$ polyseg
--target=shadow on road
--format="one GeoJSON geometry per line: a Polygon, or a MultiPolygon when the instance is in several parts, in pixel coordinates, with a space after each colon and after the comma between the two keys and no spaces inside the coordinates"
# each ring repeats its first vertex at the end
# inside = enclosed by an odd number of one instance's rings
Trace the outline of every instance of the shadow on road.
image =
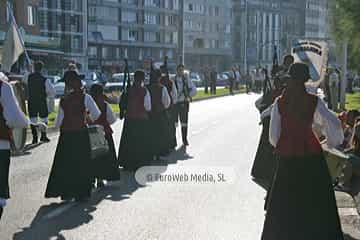
{"type": "Polygon", "coordinates": [[[167,163],[170,164],[175,164],[179,161],[184,161],[188,160],[193,159],[193,156],[190,156],[187,152],[187,150],[186,146],[181,146],[180,148],[170,154],[170,155],[166,160],[167,163]]]}
{"type": "Polygon", "coordinates": [[[61,234],[62,231],[74,229],[84,224],[87,224],[93,220],[93,216],[90,214],[97,210],[96,206],[104,200],[119,201],[130,198],[131,194],[141,187],[136,181],[133,173],[125,172],[121,172],[121,181],[112,183],[94,192],[89,202],[77,203],[72,202],[68,203],[53,204],[42,206],[38,211],[30,226],[23,229],[19,232],[15,233],[13,237],[14,240],[27,240],[50,239],[63,240],[67,239],[61,234]],[[62,212],[56,214],[61,208],[66,209],[62,212]]]}

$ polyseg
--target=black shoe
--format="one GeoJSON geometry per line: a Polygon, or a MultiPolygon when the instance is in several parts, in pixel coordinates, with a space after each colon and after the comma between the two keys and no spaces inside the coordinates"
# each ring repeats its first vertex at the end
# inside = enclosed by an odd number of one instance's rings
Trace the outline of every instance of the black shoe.
{"type": "Polygon", "coordinates": [[[33,138],[32,143],[33,144],[37,144],[38,142],[38,138],[37,127],[35,125],[31,125],[31,130],[33,138]]]}
{"type": "Polygon", "coordinates": [[[91,199],[88,197],[77,197],[79,198],[75,198],[75,200],[76,202],[85,203],[89,201],[91,199]]]}
{"type": "Polygon", "coordinates": [[[3,213],[3,207],[0,207],[0,221],[3,213]]]}
{"type": "Polygon", "coordinates": [[[46,143],[50,142],[50,140],[47,136],[46,132],[42,132],[41,135],[40,141],[46,143]]]}

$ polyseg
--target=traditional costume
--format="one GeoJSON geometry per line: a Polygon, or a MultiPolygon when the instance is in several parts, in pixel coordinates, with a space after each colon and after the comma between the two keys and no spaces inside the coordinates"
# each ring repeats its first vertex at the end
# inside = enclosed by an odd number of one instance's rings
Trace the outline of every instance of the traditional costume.
{"type": "Polygon", "coordinates": [[[83,91],[80,77],[74,70],[68,75],[69,79],[67,81],[70,90],[65,97],[61,99],[57,117],[55,123],[56,127],[60,127],[60,135],[45,195],[46,198],[53,198],[60,197],[64,200],[68,200],[74,198],[77,200],[81,200],[89,198],[91,194],[93,175],[92,171],[93,167],[93,163],[91,159],[91,152],[89,135],[86,123],[86,112],[88,111],[92,119],[96,120],[100,117],[101,113],[92,97],[83,91]]]}
{"type": "Polygon", "coordinates": [[[313,124],[321,126],[330,146],[336,146],[342,143],[343,135],[340,123],[336,116],[327,109],[325,105],[317,96],[307,93],[304,84],[309,77],[308,66],[296,62],[290,70],[292,85],[287,87],[283,95],[275,101],[271,114],[269,137],[270,143],[274,146],[278,159],[278,165],[269,197],[266,217],[261,240],[296,240],[313,239],[342,240],[343,238],[333,187],[326,161],[323,155],[321,146],[312,129],[313,124]]]}
{"type": "MultiPolygon", "coordinates": [[[[41,122],[47,125],[48,123],[48,117],[49,111],[48,113],[47,97],[54,97],[56,94],[55,90],[50,81],[41,74],[42,63],[40,63],[41,67],[36,71],[28,76],[27,85],[28,83],[28,109],[29,115],[31,122],[31,129],[33,137],[32,143],[35,144],[38,142],[38,133],[37,131],[38,117],[40,117],[41,122]]],[[[46,127],[41,133],[40,141],[47,142],[51,141],[47,138],[46,131],[46,127]]],[[[37,67],[39,63],[34,66],[37,67]]]]}
{"type": "Polygon", "coordinates": [[[182,70],[179,69],[183,68],[182,64],[178,68],[178,73],[175,78],[175,84],[178,91],[178,97],[176,101],[176,109],[177,113],[176,120],[176,125],[180,119],[181,125],[182,140],[184,145],[185,146],[189,145],[188,138],[187,139],[188,131],[188,122],[190,102],[192,98],[196,95],[197,91],[197,89],[195,85],[188,76],[185,75],[182,70]]]}
{"type": "Polygon", "coordinates": [[[159,71],[159,73],[155,73],[153,78],[148,88],[151,98],[151,111],[149,115],[150,117],[150,126],[152,137],[151,143],[153,151],[153,155],[158,158],[161,156],[166,156],[168,153],[170,144],[169,140],[169,121],[167,115],[166,109],[170,106],[171,100],[166,87],[160,84],[160,79],[161,75],[159,71]]]}
{"type": "Polygon", "coordinates": [[[174,149],[177,145],[176,132],[176,128],[175,124],[176,120],[176,109],[175,104],[178,96],[176,86],[174,81],[170,80],[169,76],[167,74],[163,74],[160,80],[160,84],[161,84],[166,87],[167,90],[170,97],[171,101],[169,108],[167,110],[166,109],[168,118],[169,124],[168,122],[169,128],[169,150],[174,149]]]}
{"type": "MultiPolygon", "coordinates": [[[[151,104],[151,98],[147,89],[142,86],[143,76],[140,80],[136,80],[133,86],[130,87],[128,91],[128,104],[125,113],[125,118],[122,135],[120,142],[119,157],[119,161],[125,170],[134,171],[143,166],[151,162],[152,158],[150,135],[150,127],[148,112],[152,109],[151,104]]],[[[135,79],[138,78],[138,73],[136,73],[135,79]]]]}
{"type": "Polygon", "coordinates": [[[3,208],[6,204],[6,199],[10,199],[9,186],[9,178],[10,156],[10,143],[12,136],[11,128],[26,128],[29,123],[29,121],[19,107],[15,96],[10,84],[7,83],[8,79],[3,73],[0,73],[0,219],[3,211],[3,208]]]}
{"type": "Polygon", "coordinates": [[[116,117],[115,117],[110,105],[106,102],[105,98],[106,98],[103,94],[103,89],[101,85],[94,84],[91,88],[91,94],[101,112],[100,117],[95,121],[91,124],[104,126],[105,135],[109,148],[108,153],[100,158],[94,160],[94,177],[100,181],[102,180],[115,181],[120,179],[119,169],[119,165],[118,160],[116,154],[115,147],[112,135],[113,131],[111,125],[116,122],[116,117]],[[93,90],[96,86],[100,89],[98,94],[93,94],[93,90]]]}

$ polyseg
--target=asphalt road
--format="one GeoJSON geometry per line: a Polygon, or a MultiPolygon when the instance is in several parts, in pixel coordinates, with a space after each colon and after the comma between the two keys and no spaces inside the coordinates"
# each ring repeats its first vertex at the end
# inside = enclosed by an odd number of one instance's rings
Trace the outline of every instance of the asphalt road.
{"type": "MultiPolygon", "coordinates": [[[[254,106],[257,96],[245,94],[192,103],[190,115],[190,145],[187,149],[181,148],[172,154],[168,160],[167,170],[178,173],[185,171],[207,171],[216,174],[226,169],[226,181],[217,182],[208,184],[197,182],[191,184],[171,183],[154,183],[144,186],[138,185],[132,175],[122,172],[122,180],[94,193],[89,203],[69,203],[63,204],[57,199],[47,199],[43,197],[56,146],[58,134],[51,136],[51,142],[31,149],[27,155],[12,158],[11,167],[11,198],[0,224],[0,240],[12,239],[41,240],[45,239],[88,240],[169,240],[230,240],[234,239],[255,240],[260,238],[264,217],[263,207],[264,193],[258,186],[251,181],[249,174],[261,129],[258,123],[258,114],[254,106]]],[[[114,138],[118,146],[123,122],[119,121],[114,125],[115,133],[114,138]]]]}

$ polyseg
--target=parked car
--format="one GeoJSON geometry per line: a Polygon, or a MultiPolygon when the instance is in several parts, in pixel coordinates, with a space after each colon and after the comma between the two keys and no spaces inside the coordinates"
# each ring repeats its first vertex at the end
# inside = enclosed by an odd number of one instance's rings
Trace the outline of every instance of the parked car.
{"type": "Polygon", "coordinates": [[[197,87],[203,87],[204,85],[204,83],[199,74],[195,72],[191,72],[189,75],[189,76],[191,80],[195,85],[197,87]]]}
{"type": "Polygon", "coordinates": [[[87,91],[89,91],[92,85],[95,84],[102,84],[102,80],[101,82],[100,78],[96,72],[88,72],[84,74],[85,76],[84,80],[85,82],[85,89],[86,87],[87,91]]]}
{"type": "MultiPolygon", "coordinates": [[[[104,90],[107,94],[113,94],[120,95],[120,93],[123,89],[124,85],[123,79],[124,81],[124,73],[116,73],[118,74],[113,74],[112,78],[109,79],[105,85],[104,90]]],[[[130,79],[132,83],[134,80],[134,73],[130,73],[130,79]]]]}
{"type": "MultiPolygon", "coordinates": [[[[204,86],[204,83],[199,74],[195,72],[190,72],[189,70],[185,70],[185,74],[188,75],[191,80],[195,85],[196,87],[200,87],[204,86]]],[[[174,80],[175,78],[176,74],[175,76],[174,74],[174,80]]]]}
{"type": "Polygon", "coordinates": [[[54,75],[49,75],[44,77],[46,77],[46,78],[50,80],[51,84],[53,84],[53,85],[57,83],[61,78],[60,76],[54,75]]]}
{"type": "Polygon", "coordinates": [[[229,85],[230,77],[230,73],[228,72],[225,72],[217,74],[217,86],[223,86],[225,87],[229,85]]]}
{"type": "MultiPolygon", "coordinates": [[[[60,77],[57,78],[55,78],[55,80],[53,84],[55,91],[57,99],[58,98],[64,96],[65,88],[65,81],[64,83],[60,77]]],[[[85,81],[82,81],[83,88],[86,84],[85,81]]]]}

